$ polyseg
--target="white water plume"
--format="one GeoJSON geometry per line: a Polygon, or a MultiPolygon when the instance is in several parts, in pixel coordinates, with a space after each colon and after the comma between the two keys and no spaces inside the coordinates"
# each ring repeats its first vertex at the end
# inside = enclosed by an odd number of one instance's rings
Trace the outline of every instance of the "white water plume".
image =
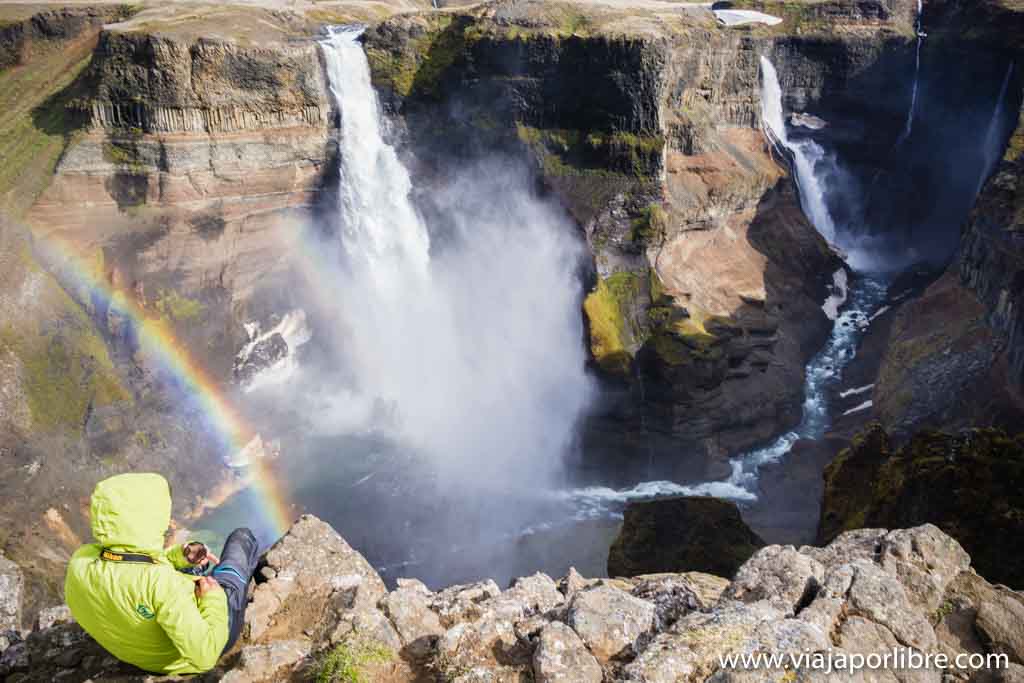
{"type": "Polygon", "coordinates": [[[576,272],[582,248],[562,214],[531,195],[524,177],[498,164],[468,169],[461,179],[433,196],[445,231],[432,247],[426,224],[409,198],[413,182],[393,147],[384,140],[382,117],[357,29],[333,28],[322,44],[331,88],[341,114],[338,268],[314,274],[335,298],[338,323],[334,344],[348,375],[346,386],[335,389],[365,412],[369,404],[388,407],[397,439],[429,457],[443,480],[473,481],[474,490],[502,490],[542,480],[558,467],[589,396],[576,272]]]}

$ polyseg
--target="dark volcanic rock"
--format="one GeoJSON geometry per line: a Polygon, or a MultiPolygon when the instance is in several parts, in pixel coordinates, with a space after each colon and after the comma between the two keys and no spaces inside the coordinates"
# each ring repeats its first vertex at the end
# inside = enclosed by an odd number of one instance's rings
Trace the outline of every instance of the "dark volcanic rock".
{"type": "Polygon", "coordinates": [[[882,426],[875,424],[862,434],[826,468],[824,496],[817,541],[824,545],[844,531],[860,527],[889,527],[933,523],[957,540],[972,556],[978,571],[1010,586],[1024,587],[1024,560],[1019,553],[1006,553],[1001,539],[1024,538],[1024,434],[1013,438],[996,429],[972,429],[955,435],[929,431],[917,433],[906,445],[896,449],[882,426]]]}
{"type": "Polygon", "coordinates": [[[666,572],[696,571],[731,576],[764,542],[742,520],[735,504],[715,498],[678,497],[629,504],[626,509],[622,530],[610,549],[608,563],[609,576],[633,576],[666,572]]]}

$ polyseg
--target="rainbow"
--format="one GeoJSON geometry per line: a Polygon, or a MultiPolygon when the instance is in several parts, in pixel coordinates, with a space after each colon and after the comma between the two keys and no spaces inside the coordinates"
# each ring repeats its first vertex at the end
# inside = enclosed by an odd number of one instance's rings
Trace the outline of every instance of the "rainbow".
{"type": "MultiPolygon", "coordinates": [[[[33,232],[33,246],[60,284],[80,301],[98,302],[131,320],[140,349],[148,359],[156,360],[160,370],[173,377],[201,414],[222,457],[234,455],[246,449],[257,433],[246,421],[229,400],[219,382],[215,380],[176,337],[170,325],[138,304],[133,297],[109,282],[103,268],[80,257],[73,247],[55,234],[43,236],[33,232]]],[[[258,510],[263,519],[260,528],[269,530],[275,540],[286,532],[294,520],[293,509],[285,492],[267,462],[268,458],[254,457],[250,461],[245,483],[258,501],[258,510]]],[[[205,505],[204,510],[214,507],[240,488],[234,487],[222,494],[219,500],[205,505]]]]}

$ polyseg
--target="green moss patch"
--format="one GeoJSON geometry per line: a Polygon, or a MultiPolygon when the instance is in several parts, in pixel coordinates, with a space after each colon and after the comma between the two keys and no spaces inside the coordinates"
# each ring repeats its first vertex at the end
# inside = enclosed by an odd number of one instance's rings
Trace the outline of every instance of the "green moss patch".
{"type": "Polygon", "coordinates": [[[69,301],[68,310],[76,311],[35,334],[21,332],[10,326],[0,328],[0,347],[12,351],[21,363],[26,397],[34,426],[44,431],[64,429],[74,433],[80,432],[91,409],[131,399],[131,395],[122,383],[114,367],[105,344],[81,310],[69,301]]]}
{"type": "MultiPolygon", "coordinates": [[[[667,214],[661,204],[653,203],[643,208],[639,217],[631,220],[631,227],[630,240],[646,246],[661,244],[665,239],[668,222],[667,214]]],[[[658,297],[654,293],[653,280],[652,283],[652,301],[658,297]]],[[[657,274],[652,275],[657,280],[657,274]]],[[[660,286],[660,279],[657,284],[660,286]]]]}
{"type": "Polygon", "coordinates": [[[82,85],[77,80],[91,60],[91,43],[62,50],[52,49],[33,56],[28,63],[0,72],[0,157],[5,161],[0,167],[0,209],[16,216],[22,215],[49,183],[59,158],[66,146],[85,122],[86,118],[79,105],[82,85]]]}
{"type": "Polygon", "coordinates": [[[399,49],[386,49],[367,46],[366,52],[374,83],[392,88],[398,94],[404,97],[412,95],[435,99],[439,94],[440,84],[447,70],[454,64],[463,59],[467,43],[466,30],[472,21],[469,17],[444,13],[434,13],[420,16],[424,26],[399,49]]]}
{"type": "Polygon", "coordinates": [[[550,176],[591,175],[621,175],[644,179],[653,179],[660,171],[664,139],[660,136],[645,136],[622,132],[589,132],[567,129],[541,129],[517,123],[517,135],[520,141],[527,145],[541,162],[545,175],[550,176]]]}
{"type": "Polygon", "coordinates": [[[165,318],[173,322],[185,322],[197,319],[205,312],[205,306],[199,301],[182,296],[174,290],[161,290],[160,295],[154,303],[156,310],[165,318]]]}
{"type": "Polygon", "coordinates": [[[598,280],[597,288],[586,297],[583,306],[589,325],[591,351],[596,362],[607,372],[618,375],[629,375],[632,357],[623,341],[625,322],[620,303],[607,280],[598,280]]]}
{"type": "Polygon", "coordinates": [[[374,666],[390,661],[396,656],[391,650],[377,643],[371,643],[353,639],[343,641],[322,655],[318,660],[314,675],[315,683],[371,683],[374,679],[368,670],[374,666]]]}

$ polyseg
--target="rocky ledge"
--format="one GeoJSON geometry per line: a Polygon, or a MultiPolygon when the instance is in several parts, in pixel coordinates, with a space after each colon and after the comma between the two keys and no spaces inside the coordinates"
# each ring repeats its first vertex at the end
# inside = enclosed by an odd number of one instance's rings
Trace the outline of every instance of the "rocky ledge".
{"type": "MultiPolygon", "coordinates": [[[[541,573],[518,579],[503,591],[491,580],[432,592],[417,580],[401,580],[390,593],[371,565],[329,526],[313,516],[304,516],[266,555],[252,594],[243,640],[205,680],[244,681],[324,680],[329,681],[624,681],[665,682],[696,681],[831,680],[827,674],[807,670],[735,671],[722,668],[719,658],[730,654],[827,652],[870,654],[908,647],[923,653],[1006,653],[1009,667],[999,672],[946,671],[888,672],[862,680],[921,680],[1020,681],[1024,675],[1024,595],[987,582],[971,569],[971,559],[958,543],[931,524],[904,530],[863,529],[844,533],[826,547],[767,546],[738,569],[734,581],[696,572],[639,576],[631,579],[585,579],[572,570],[558,582],[541,573]]],[[[37,629],[26,635],[6,634],[12,644],[0,655],[0,678],[6,681],[154,680],[106,656],[60,609],[43,612],[37,629]]]]}

